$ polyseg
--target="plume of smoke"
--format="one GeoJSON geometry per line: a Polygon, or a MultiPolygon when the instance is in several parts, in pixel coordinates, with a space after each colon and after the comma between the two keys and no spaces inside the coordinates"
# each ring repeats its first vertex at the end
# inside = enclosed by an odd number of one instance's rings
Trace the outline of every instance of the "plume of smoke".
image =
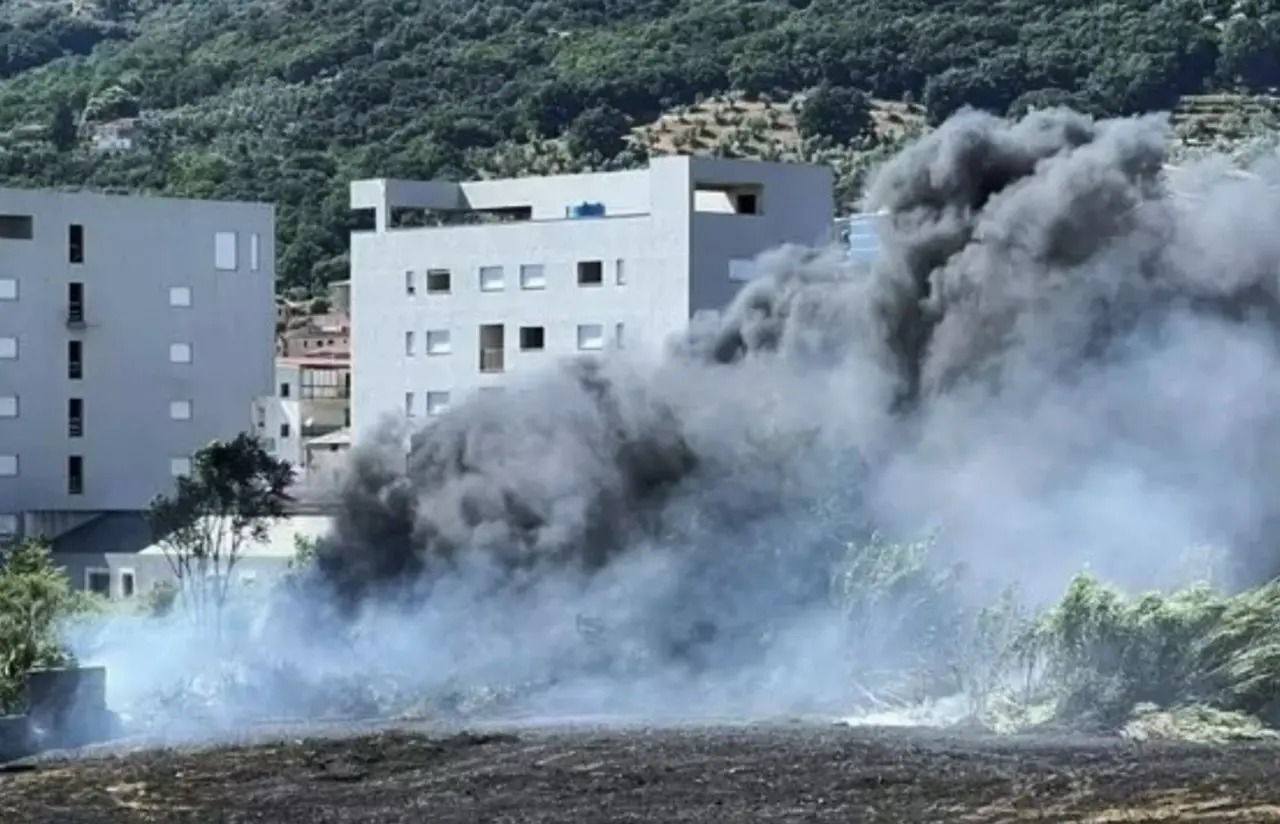
{"type": "Polygon", "coordinates": [[[834,250],[779,249],[761,258],[762,277],[745,287],[719,321],[697,323],[658,361],[619,357],[565,361],[494,396],[479,395],[410,437],[394,428],[356,448],[333,531],[320,545],[316,569],[258,645],[289,650],[304,682],[341,672],[384,673],[420,685],[537,683],[545,712],[759,712],[837,706],[856,699],[869,672],[900,659],[905,641],[935,645],[926,654],[945,655],[946,637],[906,635],[890,615],[855,628],[832,598],[831,570],[874,529],[904,536],[939,526],[944,561],[962,561],[977,581],[1018,582],[1035,598],[1051,598],[1082,565],[1134,586],[1174,583],[1178,550],[1209,540],[1229,544],[1241,583],[1275,572],[1270,528],[1279,514],[1270,489],[1280,478],[1280,358],[1277,351],[1280,167],[1264,158],[1244,177],[1204,163],[1175,176],[1164,165],[1169,133],[1164,117],[1105,120],[1053,109],[1013,122],[977,112],[963,112],[886,163],[869,186],[866,209],[883,212],[883,254],[869,275],[834,250]]]}

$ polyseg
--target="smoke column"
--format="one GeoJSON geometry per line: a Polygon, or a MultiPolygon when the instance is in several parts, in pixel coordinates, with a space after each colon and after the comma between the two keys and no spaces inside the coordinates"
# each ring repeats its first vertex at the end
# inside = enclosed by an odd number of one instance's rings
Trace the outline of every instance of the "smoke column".
{"type": "Polygon", "coordinates": [[[305,600],[337,608],[306,620],[307,638],[282,641],[312,674],[377,668],[418,684],[539,682],[545,712],[762,712],[838,706],[854,697],[856,684],[913,645],[945,644],[919,627],[903,626],[891,598],[854,634],[830,596],[832,567],[873,532],[909,539],[939,529],[941,562],[963,564],[977,582],[1018,583],[1032,599],[1050,599],[1085,565],[1123,585],[1154,586],[1179,583],[1178,553],[1204,541],[1231,547],[1231,572],[1241,585],[1273,574],[1280,457],[1279,167],[1267,159],[1243,176],[1212,162],[1180,171],[1166,169],[1166,118],[1100,120],[1056,109],[1013,122],[972,111],[959,114],[880,168],[867,191],[865,210],[884,212],[883,253],[870,272],[831,250],[781,249],[761,258],[762,277],[746,285],[718,322],[697,324],[656,361],[621,356],[566,362],[494,396],[480,395],[413,435],[407,458],[397,431],[357,448],[332,534],[322,544],[305,600]],[[336,653],[320,625],[359,639],[336,653]]]}

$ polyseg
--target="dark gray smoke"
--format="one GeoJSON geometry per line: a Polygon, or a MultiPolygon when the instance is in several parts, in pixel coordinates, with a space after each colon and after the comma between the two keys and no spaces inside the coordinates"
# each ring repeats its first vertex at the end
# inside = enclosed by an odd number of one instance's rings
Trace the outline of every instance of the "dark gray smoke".
{"type": "Polygon", "coordinates": [[[727,626],[770,632],[822,596],[831,562],[874,528],[904,535],[940,526],[947,551],[989,577],[1017,579],[1050,593],[1085,563],[1130,582],[1154,583],[1174,552],[1200,540],[1229,543],[1245,580],[1273,573],[1273,483],[1280,481],[1279,202],[1271,164],[1246,177],[1190,169],[1182,178],[1166,168],[1167,126],[1163,117],[1097,121],[1068,110],[1034,112],[1018,123],[966,111],[902,152],[874,176],[865,207],[884,212],[883,255],[869,275],[832,250],[780,249],[759,261],[765,276],[745,287],[719,322],[694,326],[659,364],[618,358],[568,362],[497,396],[479,396],[413,436],[407,460],[397,434],[358,449],[333,535],[320,546],[320,576],[350,608],[395,597],[430,601],[441,582],[478,575],[490,592],[523,593],[543,580],[586,582],[648,555],[677,567],[639,622],[679,648],[683,627],[720,654],[727,626]]]}

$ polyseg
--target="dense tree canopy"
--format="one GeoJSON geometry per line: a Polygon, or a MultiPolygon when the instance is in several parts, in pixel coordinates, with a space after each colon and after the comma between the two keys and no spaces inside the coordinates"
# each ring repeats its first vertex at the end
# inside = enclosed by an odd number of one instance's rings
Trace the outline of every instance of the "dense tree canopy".
{"type": "Polygon", "coordinates": [[[279,204],[280,278],[289,286],[314,286],[341,273],[349,230],[345,186],[349,178],[376,175],[425,177],[476,174],[479,153],[533,138],[557,138],[599,152],[621,151],[621,123],[645,123],[670,106],[728,90],[777,97],[827,84],[882,99],[921,101],[934,121],[967,104],[998,110],[1066,100],[1105,114],[1167,108],[1183,94],[1230,86],[1260,89],[1280,85],[1280,18],[1260,0],[1137,0],[1125,3],[1086,0],[927,3],[920,0],[622,0],[321,0],[101,0],[75,4],[8,4],[0,12],[0,129],[9,133],[0,152],[0,180],[11,185],[73,185],[207,197],[271,200],[279,204]],[[144,124],[139,148],[124,153],[88,150],[99,122],[140,113],[144,124]],[[74,130],[82,144],[75,151],[59,151],[74,130]],[[57,112],[70,105],[78,128],[57,112]]]}

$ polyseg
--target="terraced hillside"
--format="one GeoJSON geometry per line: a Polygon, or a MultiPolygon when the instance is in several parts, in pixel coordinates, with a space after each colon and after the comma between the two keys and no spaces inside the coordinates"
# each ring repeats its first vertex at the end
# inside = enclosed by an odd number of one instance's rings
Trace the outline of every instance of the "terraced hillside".
{"type": "MultiPolygon", "coordinates": [[[[792,101],[820,86],[859,90],[880,102],[877,111],[940,119],[965,104],[999,112],[1062,102],[1106,115],[1173,107],[1181,95],[1225,88],[1262,92],[1280,83],[1280,16],[1263,5],[1216,0],[1190,5],[1147,0],[1122,5],[1075,0],[1052,5],[1011,0],[995,15],[979,0],[940,4],[903,0],[753,0],[735,3],[700,0],[503,0],[481,5],[455,0],[23,0],[0,8],[0,182],[275,201],[280,204],[281,284],[311,290],[344,273],[348,229],[345,181],[371,175],[435,177],[634,165],[644,157],[626,138],[633,130],[731,92],[752,100],[792,101]]],[[[730,141],[745,153],[787,151],[796,142],[779,127],[744,124],[730,141]]],[[[713,151],[719,138],[673,130],[656,138],[660,148],[713,151]]],[[[866,158],[839,161],[844,201],[854,199],[866,158]]],[[[889,150],[837,141],[858,158],[889,150]]]]}

